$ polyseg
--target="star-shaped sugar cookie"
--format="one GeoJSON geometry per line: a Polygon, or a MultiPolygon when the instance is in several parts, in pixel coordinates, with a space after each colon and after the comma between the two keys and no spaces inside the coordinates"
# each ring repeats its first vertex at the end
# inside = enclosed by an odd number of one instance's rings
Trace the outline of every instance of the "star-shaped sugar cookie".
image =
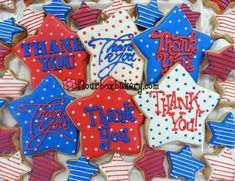
{"type": "Polygon", "coordinates": [[[14,4],[14,0],[0,0],[0,7],[3,7],[7,9],[14,9],[15,5],[14,4]]]}
{"type": "Polygon", "coordinates": [[[69,181],[79,180],[86,181],[90,181],[93,176],[98,172],[98,168],[95,166],[89,163],[89,161],[85,158],[83,154],[79,157],[79,159],[75,161],[71,160],[66,161],[66,164],[70,172],[70,174],[68,180],[69,181]]]}
{"type": "Polygon", "coordinates": [[[137,4],[136,7],[136,12],[137,10],[138,17],[134,23],[140,27],[145,28],[150,28],[154,26],[155,26],[156,23],[163,17],[163,13],[158,9],[158,4],[157,0],[152,0],[148,3],[150,4],[145,5],[137,4]]]}
{"type": "Polygon", "coordinates": [[[207,51],[206,52],[206,57],[208,61],[209,65],[206,68],[202,73],[205,74],[213,74],[218,76],[221,80],[225,81],[230,73],[231,71],[235,70],[235,52],[234,45],[230,45],[230,46],[224,48],[221,52],[207,51]]]}
{"type": "Polygon", "coordinates": [[[80,40],[76,33],[70,29],[63,23],[53,15],[47,15],[40,28],[37,35],[27,38],[22,41],[16,45],[13,49],[14,53],[18,56],[29,69],[31,82],[33,88],[35,88],[48,74],[52,74],[62,81],[64,81],[64,87],[67,90],[72,90],[76,89],[81,88],[82,84],[86,82],[86,77],[85,62],[88,57],[87,53],[84,49],[80,40]],[[76,84],[74,87],[72,83],[76,84]],[[71,81],[66,81],[69,79],[71,81]]]}
{"type": "Polygon", "coordinates": [[[143,75],[143,71],[144,63],[140,56],[137,52],[132,45],[132,39],[139,33],[136,26],[126,11],[120,9],[117,13],[113,15],[102,24],[91,26],[77,32],[82,41],[86,49],[91,55],[90,64],[90,78],[92,82],[98,82],[103,79],[110,75],[120,82],[131,83],[141,83],[143,75]]]}
{"type": "Polygon", "coordinates": [[[225,146],[232,149],[233,148],[235,148],[235,138],[234,134],[235,128],[235,122],[233,114],[230,112],[228,112],[221,117],[219,121],[208,121],[207,123],[211,133],[211,135],[209,139],[209,145],[216,146],[225,146]]]}
{"type": "Polygon", "coordinates": [[[10,53],[11,53],[11,49],[10,48],[6,46],[1,43],[0,44],[0,69],[6,69],[5,62],[5,60],[10,53]]]}
{"type": "Polygon", "coordinates": [[[142,171],[144,178],[145,181],[150,181],[155,177],[166,177],[166,176],[163,164],[165,157],[165,151],[163,150],[159,150],[155,151],[150,148],[146,145],[144,145],[143,150],[141,157],[137,158],[134,163],[135,165],[136,166],[142,171]]]}
{"type": "Polygon", "coordinates": [[[115,180],[124,180],[128,181],[129,179],[129,175],[134,166],[135,165],[131,162],[128,162],[124,161],[124,160],[119,153],[114,153],[114,154],[110,162],[100,165],[99,168],[103,176],[104,175],[108,181],[115,180]]]}
{"type": "Polygon", "coordinates": [[[101,10],[99,9],[91,8],[84,2],[86,1],[82,1],[81,5],[78,10],[76,10],[72,15],[71,13],[71,17],[78,25],[78,29],[80,30],[87,27],[97,24],[101,15],[101,10]]]}
{"type": "Polygon", "coordinates": [[[179,63],[189,72],[193,79],[197,82],[198,79],[199,67],[201,59],[204,57],[204,52],[212,46],[214,39],[200,32],[193,30],[189,21],[186,16],[181,9],[176,6],[170,11],[166,17],[162,20],[160,24],[143,32],[135,37],[134,36],[133,43],[135,46],[145,58],[147,61],[145,70],[145,74],[148,84],[157,83],[162,76],[168,71],[170,67],[177,63],[179,63]]]}
{"type": "Polygon", "coordinates": [[[60,163],[57,160],[56,151],[50,150],[49,151],[42,153],[44,154],[37,155],[33,155],[32,158],[32,171],[30,175],[29,181],[40,181],[38,180],[45,181],[51,181],[54,176],[64,169],[64,166],[60,163]]]}
{"type": "Polygon", "coordinates": [[[176,64],[165,74],[159,82],[159,88],[157,89],[152,88],[144,90],[141,95],[134,95],[134,101],[147,118],[146,125],[146,137],[150,147],[155,148],[158,146],[175,141],[187,143],[195,145],[202,145],[204,141],[205,131],[205,120],[216,105],[220,97],[217,93],[197,85],[186,70],[180,64],[176,64]]]}
{"type": "Polygon", "coordinates": [[[230,42],[233,43],[235,42],[235,28],[234,24],[235,14],[235,10],[232,11],[227,13],[228,14],[220,15],[216,15],[212,17],[212,21],[214,25],[215,23],[215,29],[212,33],[212,36],[216,38],[216,39],[223,38],[224,38],[230,42]]]}
{"type": "Polygon", "coordinates": [[[21,139],[22,145],[22,149],[25,155],[30,155],[35,154],[51,149],[59,151],[68,154],[73,155],[77,153],[78,135],[78,131],[69,118],[65,110],[66,106],[74,100],[74,98],[66,94],[66,93],[56,78],[52,75],[48,75],[37,87],[31,94],[25,96],[13,101],[8,104],[8,108],[11,114],[15,119],[18,123],[22,129],[21,139]]]}
{"type": "Polygon", "coordinates": [[[67,16],[72,9],[72,7],[63,3],[62,0],[51,0],[53,1],[49,4],[46,4],[42,5],[42,7],[46,14],[50,14],[55,16],[65,23],[67,23],[67,16]]]}
{"type": "Polygon", "coordinates": [[[95,158],[105,154],[109,152],[116,152],[128,154],[135,154],[139,153],[140,149],[141,142],[140,131],[140,127],[143,122],[144,118],[134,103],[131,96],[125,90],[121,88],[121,83],[110,77],[101,83],[101,85],[89,96],[77,99],[77,100],[67,106],[66,110],[71,119],[80,131],[81,135],[82,150],[86,158],[89,159],[95,158]],[[104,87],[109,87],[105,90],[104,87]]]}
{"type": "Polygon", "coordinates": [[[214,154],[208,154],[204,155],[205,158],[207,162],[206,173],[208,181],[209,180],[215,180],[226,181],[224,180],[233,181],[235,178],[235,161],[232,157],[231,151],[230,149],[225,147],[221,150],[219,150],[219,154],[217,150],[214,154]]]}
{"type": "Polygon", "coordinates": [[[31,171],[31,168],[24,164],[23,165],[22,159],[21,152],[19,151],[12,156],[8,158],[2,157],[0,157],[0,180],[20,180],[20,177],[31,171]]]}
{"type": "Polygon", "coordinates": [[[231,81],[220,81],[216,82],[215,87],[216,91],[221,95],[221,99],[219,103],[219,105],[226,105],[233,106],[235,102],[235,80],[231,81]]]}
{"type": "Polygon", "coordinates": [[[123,9],[124,10],[128,12],[130,12],[135,6],[134,4],[125,2],[126,1],[120,0],[113,0],[113,1],[110,7],[107,8],[103,10],[104,14],[108,15],[106,16],[111,16],[119,11],[123,9]]]}
{"type": "Polygon", "coordinates": [[[45,17],[45,13],[43,12],[39,12],[37,13],[35,12],[31,9],[27,7],[23,11],[23,16],[18,22],[19,25],[25,28],[26,28],[27,32],[28,32],[29,36],[32,36],[36,34],[39,28],[40,28],[43,21],[45,17]]]}
{"type": "Polygon", "coordinates": [[[28,83],[28,82],[18,79],[15,78],[13,74],[10,70],[7,70],[1,78],[0,76],[0,97],[7,99],[14,99],[20,97],[24,94],[25,88],[27,87],[28,83]]]}
{"type": "Polygon", "coordinates": [[[192,153],[190,147],[186,145],[178,152],[176,152],[168,151],[167,154],[170,164],[171,172],[169,177],[182,179],[186,181],[195,181],[195,177],[196,173],[200,170],[205,166],[204,163],[196,159],[192,156],[192,153]]]}
{"type": "Polygon", "coordinates": [[[228,8],[234,6],[235,4],[235,0],[203,0],[204,5],[205,5],[214,9],[214,10],[217,14],[221,14],[225,12],[228,8]]]}

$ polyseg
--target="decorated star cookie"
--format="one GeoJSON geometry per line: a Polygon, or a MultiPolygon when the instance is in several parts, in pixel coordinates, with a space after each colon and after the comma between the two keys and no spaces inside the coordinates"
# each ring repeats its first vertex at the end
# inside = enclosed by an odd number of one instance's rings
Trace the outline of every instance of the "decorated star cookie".
{"type": "Polygon", "coordinates": [[[142,115],[135,105],[132,99],[131,95],[127,94],[126,90],[117,88],[121,86],[121,84],[112,78],[110,77],[104,81],[92,95],[86,97],[80,98],[75,101],[67,106],[67,113],[71,118],[73,122],[81,132],[81,137],[82,149],[84,154],[87,159],[95,158],[111,151],[129,154],[135,154],[139,153],[140,149],[141,142],[140,131],[140,127],[144,119],[142,115]],[[104,89],[105,86],[110,88],[104,89]]]}
{"type": "Polygon", "coordinates": [[[208,6],[209,7],[213,8],[216,13],[221,14],[225,12],[228,8],[234,6],[235,4],[235,0],[203,0],[204,5],[208,6]]]}
{"type": "Polygon", "coordinates": [[[60,0],[51,0],[53,1],[49,4],[44,5],[42,6],[43,10],[47,13],[45,14],[51,14],[55,16],[61,20],[62,21],[66,23],[67,23],[67,22],[66,18],[69,13],[72,9],[72,7],[67,5],[61,2],[63,1],[60,0]]]}
{"type": "Polygon", "coordinates": [[[196,11],[192,11],[188,5],[184,3],[180,6],[180,8],[182,11],[186,16],[190,23],[193,28],[196,28],[196,24],[198,20],[200,17],[201,13],[196,11]]]}
{"type": "Polygon", "coordinates": [[[64,169],[64,166],[61,164],[57,162],[56,153],[55,151],[51,150],[48,151],[40,155],[36,155],[32,156],[32,160],[33,164],[32,167],[32,171],[30,175],[29,181],[52,181],[54,176],[59,172],[64,169]]]}
{"type": "Polygon", "coordinates": [[[19,97],[23,95],[24,93],[24,91],[28,84],[28,82],[22,80],[16,79],[10,70],[7,70],[4,74],[0,79],[0,97],[7,99],[14,99],[19,97]]]}
{"type": "Polygon", "coordinates": [[[5,62],[5,60],[10,53],[11,53],[11,49],[6,46],[4,46],[1,42],[0,45],[0,69],[6,69],[5,62]]]}
{"type": "Polygon", "coordinates": [[[122,0],[113,0],[113,1],[110,7],[107,8],[103,10],[104,14],[108,15],[106,16],[111,16],[122,9],[128,12],[130,12],[135,6],[134,4],[128,3],[122,0]]]}
{"type": "Polygon", "coordinates": [[[219,105],[229,105],[234,106],[235,100],[235,80],[231,81],[219,81],[215,84],[215,88],[217,92],[219,92],[221,96],[221,101],[220,99],[219,105]]]}
{"type": "Polygon", "coordinates": [[[134,38],[133,42],[138,50],[140,51],[147,61],[145,73],[148,85],[149,84],[157,83],[158,81],[169,69],[172,66],[176,63],[180,63],[190,74],[195,81],[197,81],[198,77],[200,61],[204,56],[204,52],[212,46],[213,40],[212,38],[206,35],[199,32],[193,30],[188,19],[178,7],[174,7],[170,12],[161,22],[160,24],[156,26],[145,31],[134,38]]]}
{"type": "Polygon", "coordinates": [[[224,148],[221,150],[219,150],[219,154],[217,150],[214,154],[208,154],[204,155],[205,158],[207,162],[207,166],[205,172],[205,174],[208,180],[225,181],[233,181],[235,178],[235,161],[232,157],[231,150],[228,148],[224,148]]]}
{"type": "Polygon", "coordinates": [[[31,168],[24,164],[23,165],[22,158],[20,151],[19,151],[12,156],[8,158],[2,157],[0,157],[0,180],[13,181],[21,180],[20,179],[20,177],[31,171],[31,168]]]}
{"type": "Polygon", "coordinates": [[[67,26],[52,15],[47,15],[40,28],[37,35],[27,38],[22,41],[13,48],[14,53],[21,58],[21,59],[26,65],[30,71],[30,77],[33,88],[35,88],[49,73],[54,75],[58,78],[63,81],[64,87],[67,90],[73,90],[81,87],[79,81],[86,83],[85,61],[88,57],[88,55],[84,49],[76,32],[73,31],[67,27],[67,26]]]}
{"type": "Polygon", "coordinates": [[[157,0],[151,0],[148,5],[144,5],[138,4],[136,5],[136,9],[138,16],[138,17],[134,23],[140,27],[145,28],[150,28],[154,26],[155,26],[156,22],[157,22],[163,17],[163,13],[160,11],[159,11],[158,7],[157,0]]]}
{"type": "Polygon", "coordinates": [[[23,17],[18,22],[19,25],[25,28],[26,28],[27,31],[30,36],[32,36],[36,34],[39,28],[40,28],[43,21],[45,17],[45,13],[43,12],[36,13],[31,9],[27,7],[27,8],[24,9],[23,13],[23,17]]]}
{"type": "Polygon", "coordinates": [[[146,181],[150,181],[155,177],[164,177],[166,176],[163,164],[165,157],[165,152],[164,150],[160,150],[154,151],[146,145],[144,145],[143,152],[140,158],[137,158],[134,164],[141,170],[144,176],[144,180],[146,181]]]}
{"type": "Polygon", "coordinates": [[[202,73],[205,74],[212,74],[216,75],[221,79],[224,81],[225,80],[226,80],[230,72],[234,70],[235,68],[235,50],[233,45],[231,45],[225,48],[220,52],[219,53],[211,51],[206,51],[206,56],[209,64],[206,68],[202,73]]]}
{"type": "Polygon", "coordinates": [[[0,0],[0,7],[2,7],[8,9],[14,9],[15,5],[14,4],[14,0],[0,0]]]}
{"type": "Polygon", "coordinates": [[[10,18],[1,22],[0,23],[0,41],[1,41],[7,44],[8,45],[12,45],[15,41],[13,40],[15,40],[18,35],[19,37],[19,35],[24,33],[24,29],[15,24],[15,20],[12,16],[12,18],[10,18]]]}
{"type": "Polygon", "coordinates": [[[176,152],[168,151],[167,154],[170,164],[171,170],[170,177],[174,178],[178,178],[182,179],[186,181],[194,181],[196,173],[200,170],[205,166],[204,163],[196,159],[192,156],[192,153],[189,146],[185,145],[179,152],[176,152]]]}
{"type": "Polygon", "coordinates": [[[159,82],[159,89],[147,89],[142,92],[142,95],[138,95],[134,96],[134,100],[139,107],[148,119],[146,123],[146,136],[150,147],[155,148],[160,145],[176,141],[197,145],[202,145],[204,140],[205,132],[205,120],[209,114],[214,108],[218,101],[220,96],[214,92],[197,85],[186,70],[180,64],[176,64],[167,72],[159,82]]]}
{"type": "Polygon", "coordinates": [[[98,172],[98,168],[95,166],[89,163],[89,161],[85,158],[83,154],[79,157],[79,159],[75,161],[69,160],[66,163],[68,168],[70,172],[70,174],[68,180],[69,181],[79,180],[86,181],[90,181],[93,176],[98,172]]]}
{"type": "Polygon", "coordinates": [[[6,127],[1,125],[0,128],[0,155],[7,153],[13,153],[17,150],[19,145],[18,143],[19,129],[16,127],[10,129],[6,127]]]}
{"type": "Polygon", "coordinates": [[[5,105],[7,101],[5,99],[1,99],[0,97],[0,111],[4,105],[5,105]]]}
{"type": "Polygon", "coordinates": [[[106,178],[107,181],[117,180],[122,181],[120,180],[128,181],[129,179],[129,174],[132,169],[134,166],[135,165],[131,162],[128,162],[124,161],[124,160],[119,153],[114,153],[114,154],[110,162],[100,165],[99,168],[101,172],[106,178]]]}
{"type": "Polygon", "coordinates": [[[219,121],[211,121],[207,122],[209,128],[211,133],[209,137],[209,145],[216,146],[225,146],[229,148],[235,148],[235,138],[234,134],[235,130],[235,123],[233,114],[230,112],[222,116],[219,121]]]}
{"type": "Polygon", "coordinates": [[[85,2],[86,1],[82,1],[80,8],[77,10],[72,14],[71,13],[71,17],[78,25],[78,29],[80,29],[80,30],[87,27],[97,24],[99,20],[101,14],[101,10],[99,9],[90,8],[85,2]]]}
{"type": "Polygon", "coordinates": [[[77,150],[78,138],[78,131],[71,121],[67,115],[65,111],[65,107],[74,100],[74,97],[68,96],[56,78],[52,75],[48,75],[37,87],[32,94],[25,96],[14,101],[8,104],[8,108],[13,117],[14,117],[22,129],[22,148],[25,155],[30,155],[42,152],[43,151],[51,149],[60,151],[67,154],[76,154],[77,150]]]}
{"type": "Polygon", "coordinates": [[[122,10],[117,12],[116,14],[112,16],[102,24],[89,27],[77,32],[83,42],[85,47],[91,55],[90,66],[90,78],[92,82],[98,82],[103,79],[110,75],[120,82],[133,83],[141,83],[143,71],[144,63],[137,52],[134,49],[131,43],[132,39],[134,38],[138,31],[136,26],[133,22],[131,18],[126,11],[122,10]]]}
{"type": "Polygon", "coordinates": [[[235,27],[234,23],[235,15],[235,9],[227,14],[223,15],[216,15],[213,17],[212,18],[212,22],[215,26],[216,27],[212,34],[212,36],[216,38],[217,39],[221,38],[225,38],[228,41],[232,43],[234,43],[235,41],[235,27]]]}

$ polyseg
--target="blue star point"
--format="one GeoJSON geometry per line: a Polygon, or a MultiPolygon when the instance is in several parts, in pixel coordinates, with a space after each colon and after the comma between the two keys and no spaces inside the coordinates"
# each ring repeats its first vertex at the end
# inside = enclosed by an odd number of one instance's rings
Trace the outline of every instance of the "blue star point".
{"type": "Polygon", "coordinates": [[[0,97],[0,108],[1,110],[4,105],[5,105],[7,101],[5,99],[1,99],[0,97]]]}

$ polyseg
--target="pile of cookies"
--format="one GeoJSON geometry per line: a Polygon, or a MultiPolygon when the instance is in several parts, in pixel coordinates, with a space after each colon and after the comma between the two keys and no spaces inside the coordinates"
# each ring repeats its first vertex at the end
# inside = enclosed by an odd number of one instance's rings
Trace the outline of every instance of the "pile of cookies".
{"type": "MultiPolygon", "coordinates": [[[[55,174],[68,171],[68,177],[62,179],[72,181],[88,180],[100,173],[109,181],[130,180],[130,174],[135,167],[141,171],[143,177],[137,180],[151,181],[154,177],[177,179],[188,181],[196,180],[197,172],[202,172],[205,180],[226,181],[235,179],[235,161],[231,154],[235,146],[235,123],[233,113],[229,111],[214,120],[207,119],[213,110],[221,106],[233,106],[235,99],[235,80],[231,80],[229,75],[235,68],[235,51],[234,47],[235,37],[235,13],[233,0],[203,0],[204,5],[214,9],[217,14],[211,18],[215,30],[210,35],[197,31],[197,23],[202,13],[189,8],[193,2],[183,3],[164,13],[159,9],[157,0],[150,0],[148,4],[135,4],[129,1],[113,0],[112,5],[102,10],[89,6],[82,0],[78,9],[72,8],[70,1],[52,0],[43,4],[41,12],[36,12],[31,9],[33,1],[24,0],[25,6],[21,19],[17,22],[13,17],[0,22],[0,106],[3,112],[8,110],[17,123],[15,127],[10,128],[0,123],[0,180],[13,181],[22,179],[27,175],[31,181],[46,181],[55,180],[55,174]],[[16,74],[9,69],[9,63],[15,55],[29,69],[30,81],[18,79],[16,74]],[[214,85],[216,91],[205,88],[197,83],[200,75],[205,77],[204,73],[219,80],[214,85]],[[193,156],[192,147],[202,147],[205,143],[216,151],[212,153],[206,153],[197,157],[193,156]],[[217,39],[226,39],[229,45],[218,52],[210,49],[217,39]],[[76,157],[74,160],[67,160],[65,165],[58,161],[57,152],[76,157]],[[95,160],[110,153],[114,154],[111,160],[98,165],[95,160]],[[79,96],[79,90],[92,90],[92,94],[85,96],[79,96]],[[135,156],[134,161],[125,161],[121,155],[135,156]],[[180,146],[180,150],[168,150],[167,145],[180,146]],[[72,22],[77,25],[76,31],[71,29],[72,22]],[[31,87],[33,91],[25,92],[26,87],[31,87]]],[[[16,9],[14,0],[0,0],[0,8],[16,9]]]]}

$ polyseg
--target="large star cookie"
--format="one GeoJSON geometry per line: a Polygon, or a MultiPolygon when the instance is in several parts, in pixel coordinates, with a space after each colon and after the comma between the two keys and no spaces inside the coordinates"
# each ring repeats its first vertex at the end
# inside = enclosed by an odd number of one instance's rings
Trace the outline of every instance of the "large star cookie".
{"type": "Polygon", "coordinates": [[[36,155],[32,156],[32,160],[33,164],[32,168],[32,172],[30,175],[29,181],[51,181],[52,179],[55,175],[56,174],[62,170],[63,170],[64,166],[58,162],[56,160],[56,152],[52,150],[50,150],[40,155],[36,155]]]}
{"type": "Polygon", "coordinates": [[[220,99],[219,105],[229,105],[234,106],[235,100],[235,80],[231,81],[219,81],[215,84],[215,88],[217,92],[219,92],[221,96],[221,101],[220,99]]]}
{"type": "Polygon", "coordinates": [[[11,49],[1,43],[0,44],[0,69],[6,69],[5,62],[6,57],[11,53],[11,49]]]}
{"type": "Polygon", "coordinates": [[[224,38],[230,42],[233,43],[235,42],[235,27],[234,23],[235,15],[235,9],[227,14],[223,15],[216,15],[213,17],[212,18],[213,24],[217,25],[216,26],[215,30],[213,31],[212,36],[218,39],[220,38],[224,38]]]}
{"type": "Polygon", "coordinates": [[[203,3],[207,6],[213,8],[216,13],[221,14],[225,12],[228,8],[234,6],[235,4],[235,0],[203,0],[203,3]]]}
{"type": "Polygon", "coordinates": [[[15,5],[14,4],[14,0],[0,0],[0,6],[5,8],[8,9],[14,9],[15,5]]]}
{"type": "Polygon", "coordinates": [[[89,27],[77,32],[83,42],[85,47],[91,55],[90,66],[90,78],[92,82],[98,82],[103,79],[110,75],[120,82],[133,83],[141,83],[143,71],[144,63],[143,61],[133,47],[131,43],[132,39],[137,35],[138,31],[136,26],[126,11],[122,10],[113,15],[107,20],[102,24],[89,27]]]}
{"type": "Polygon", "coordinates": [[[150,147],[155,148],[160,145],[176,141],[197,145],[202,145],[204,140],[205,132],[205,120],[209,114],[214,108],[218,101],[220,96],[214,92],[197,85],[186,70],[178,63],[169,70],[159,82],[159,89],[147,89],[142,92],[142,95],[138,95],[134,96],[134,100],[139,107],[148,119],[146,127],[146,136],[150,147]]]}
{"type": "Polygon", "coordinates": [[[7,70],[4,74],[0,79],[0,97],[7,99],[14,99],[20,97],[24,94],[24,91],[26,87],[28,84],[28,82],[21,80],[19,80],[15,78],[10,70],[7,70]]]}
{"type": "Polygon", "coordinates": [[[136,5],[136,9],[138,16],[138,17],[134,23],[140,27],[145,28],[150,28],[154,26],[163,16],[163,14],[160,10],[159,12],[157,0],[151,0],[148,5],[144,5],[138,4],[136,5]]]}
{"type": "Polygon", "coordinates": [[[197,81],[198,77],[200,61],[204,56],[204,52],[212,46],[214,39],[202,33],[193,30],[189,21],[182,11],[178,7],[174,7],[169,13],[161,22],[160,24],[156,26],[145,31],[134,38],[133,42],[138,50],[140,51],[147,61],[145,73],[148,84],[152,84],[158,82],[159,80],[169,69],[172,66],[176,63],[181,63],[184,67],[190,74],[195,81],[197,81]]]}
{"type": "Polygon", "coordinates": [[[135,154],[139,153],[140,149],[141,142],[140,131],[140,127],[144,119],[142,115],[135,105],[132,99],[131,95],[127,94],[125,90],[121,88],[121,84],[112,78],[110,77],[104,81],[92,95],[78,99],[72,103],[67,107],[67,113],[71,118],[73,122],[81,132],[81,137],[82,149],[84,154],[87,159],[97,157],[105,154],[111,151],[129,154],[135,154]],[[108,87],[108,89],[104,89],[104,87],[108,87]]]}
{"type": "Polygon", "coordinates": [[[231,151],[230,149],[225,147],[218,153],[212,154],[208,154],[204,155],[205,158],[207,162],[206,173],[209,173],[207,174],[206,174],[208,178],[207,178],[208,180],[229,181],[234,181],[235,177],[235,161],[232,157],[231,151]]]}
{"type": "Polygon", "coordinates": [[[0,157],[0,180],[14,181],[19,180],[22,176],[31,171],[31,168],[26,165],[22,163],[22,157],[20,151],[19,151],[12,156],[8,158],[2,157],[0,157]]]}
{"type": "Polygon", "coordinates": [[[52,75],[48,75],[38,86],[31,94],[18,99],[8,104],[8,108],[13,117],[14,117],[22,129],[22,148],[25,155],[30,155],[39,153],[43,151],[51,149],[60,151],[67,154],[76,154],[77,150],[78,138],[78,131],[71,121],[67,115],[65,110],[66,106],[74,100],[74,97],[67,95],[56,78],[52,75]]]}
{"type": "Polygon", "coordinates": [[[208,121],[207,123],[212,134],[209,139],[209,145],[216,146],[225,146],[229,148],[235,148],[235,122],[233,114],[230,112],[228,113],[227,113],[220,118],[220,121],[208,121]]]}
{"type": "Polygon", "coordinates": [[[58,78],[64,82],[64,87],[68,90],[73,90],[81,87],[81,82],[84,83],[86,82],[85,61],[88,57],[88,55],[84,49],[76,32],[75,32],[70,29],[63,23],[52,15],[47,15],[40,28],[37,35],[27,38],[22,41],[13,48],[13,50],[17,56],[19,56],[29,69],[30,71],[30,77],[33,88],[35,88],[49,73],[54,75],[58,78]]]}
{"type": "Polygon", "coordinates": [[[113,180],[117,180],[122,181],[120,180],[127,181],[129,180],[129,174],[132,169],[134,166],[135,165],[131,162],[128,162],[124,161],[124,160],[119,153],[114,153],[114,154],[110,162],[100,165],[99,168],[101,172],[106,178],[109,181],[113,180]]]}
{"type": "Polygon", "coordinates": [[[200,170],[205,166],[204,163],[196,159],[192,156],[192,153],[189,146],[185,145],[179,152],[175,152],[169,151],[167,153],[170,164],[171,170],[170,176],[173,178],[178,178],[182,179],[186,181],[194,181],[196,173],[200,170]]]}
{"type": "Polygon", "coordinates": [[[146,145],[144,145],[143,150],[143,152],[140,158],[136,159],[134,163],[138,168],[140,168],[144,176],[144,180],[147,181],[151,181],[154,177],[161,176],[159,177],[164,177],[166,176],[163,164],[165,157],[165,151],[163,150],[159,150],[155,151],[150,148],[146,145]]]}
{"type": "Polygon", "coordinates": [[[205,74],[212,74],[216,75],[221,79],[224,81],[225,80],[226,80],[230,72],[234,70],[235,68],[235,52],[234,45],[231,45],[225,48],[220,52],[219,53],[211,51],[206,51],[206,56],[209,64],[206,68],[202,73],[205,74]]]}
{"type": "Polygon", "coordinates": [[[95,166],[89,163],[89,161],[85,158],[83,154],[79,157],[79,159],[75,161],[70,160],[66,161],[67,166],[70,172],[70,174],[68,180],[69,181],[79,180],[86,181],[90,181],[92,176],[93,176],[98,172],[98,168],[95,166]]]}
{"type": "Polygon", "coordinates": [[[135,6],[134,4],[128,3],[122,0],[113,0],[113,1],[110,7],[107,8],[103,10],[104,14],[108,15],[106,16],[111,16],[117,12],[123,9],[124,10],[128,12],[130,12],[135,6]]]}

